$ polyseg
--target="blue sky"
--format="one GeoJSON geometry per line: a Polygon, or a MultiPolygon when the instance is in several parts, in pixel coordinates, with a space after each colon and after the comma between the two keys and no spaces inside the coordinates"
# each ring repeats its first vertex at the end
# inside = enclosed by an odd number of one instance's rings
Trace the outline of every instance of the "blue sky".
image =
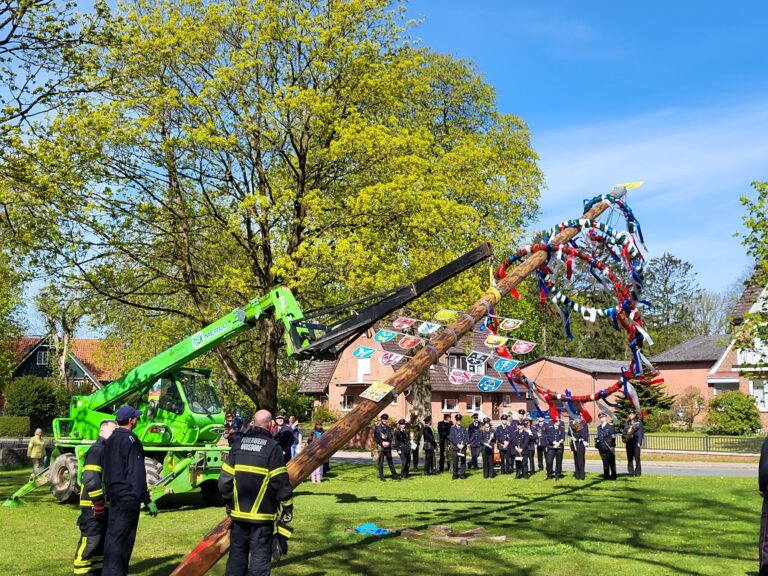
{"type": "Polygon", "coordinates": [[[410,33],[427,47],[473,61],[486,80],[496,87],[500,111],[521,116],[528,124],[549,188],[543,192],[541,224],[546,227],[579,214],[582,199],[609,191],[615,183],[643,180],[647,183],[628,198],[643,228],[651,258],[668,251],[694,264],[701,286],[716,292],[725,289],[742,274],[750,262],[734,234],[742,229],[740,195],[751,195],[750,181],[768,179],[768,76],[765,63],[768,58],[768,3],[754,1],[660,2],[628,3],[620,2],[412,0],[407,11],[411,18],[423,17],[425,21],[410,33]]]}

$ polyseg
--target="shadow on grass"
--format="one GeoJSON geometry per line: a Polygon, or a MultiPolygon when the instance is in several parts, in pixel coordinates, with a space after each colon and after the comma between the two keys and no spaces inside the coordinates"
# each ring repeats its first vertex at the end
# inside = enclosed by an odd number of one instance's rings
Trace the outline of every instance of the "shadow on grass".
{"type": "MultiPolygon", "coordinates": [[[[550,493],[529,496],[513,492],[508,500],[481,500],[482,496],[470,503],[463,499],[418,498],[383,496],[360,496],[352,492],[312,493],[313,497],[333,497],[340,505],[375,504],[402,507],[404,513],[393,516],[416,530],[425,530],[429,524],[453,524],[465,522],[488,527],[493,533],[510,534],[515,540],[500,547],[480,545],[473,547],[470,558],[475,566],[508,566],[514,574],[542,574],[541,569],[517,565],[515,558],[496,550],[505,547],[525,545],[525,534],[533,535],[533,541],[544,540],[586,555],[606,558],[608,564],[632,563],[636,566],[643,566],[652,573],[695,575],[701,574],[702,559],[723,560],[758,563],[743,525],[755,524],[755,541],[757,536],[757,518],[754,508],[742,495],[742,491],[734,491],[735,499],[718,500],[716,507],[704,494],[676,492],[671,498],[666,496],[664,485],[654,486],[624,475],[616,482],[607,482],[591,473],[588,481],[578,484],[554,484],[550,493]],[[589,518],[569,520],[565,527],[562,522],[533,522],[534,519],[558,518],[556,512],[548,513],[549,506],[566,506],[575,499],[591,514],[589,518]],[[707,529],[696,526],[699,522],[711,522],[716,533],[700,542],[687,539],[684,535],[691,530],[706,533],[707,529]],[[610,521],[609,535],[590,538],[590,531],[578,529],[610,521]],[[435,504],[430,511],[408,511],[408,504],[435,504]],[[617,552],[615,546],[598,546],[601,542],[627,547],[627,553],[617,552]],[[648,508],[648,504],[657,498],[664,503],[648,508]],[[469,504],[458,510],[449,507],[458,503],[469,504]],[[616,513],[625,506],[632,514],[616,513]],[[718,542],[730,545],[717,546],[718,542]]],[[[366,551],[378,542],[385,542],[395,537],[391,535],[383,538],[363,537],[352,542],[327,547],[284,559],[284,565],[318,562],[328,555],[339,570],[349,573],[374,573],[376,558],[366,551]]],[[[374,554],[399,554],[394,561],[404,574],[423,570],[424,556],[411,558],[399,548],[395,551],[387,546],[375,548],[374,554]]],[[[339,530],[338,519],[329,519],[323,531],[339,530]]],[[[734,568],[732,572],[752,576],[757,572],[734,568]]],[[[457,544],[446,544],[447,550],[458,551],[457,544]]],[[[349,515],[341,512],[342,521],[349,521],[349,515]]],[[[513,491],[518,485],[509,484],[513,491]]]]}

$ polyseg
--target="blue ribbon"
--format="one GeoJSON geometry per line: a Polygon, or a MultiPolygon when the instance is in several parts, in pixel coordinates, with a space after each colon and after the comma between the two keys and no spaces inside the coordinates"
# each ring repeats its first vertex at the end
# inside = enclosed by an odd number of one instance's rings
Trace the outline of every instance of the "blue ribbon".
{"type": "Polygon", "coordinates": [[[564,310],[563,314],[564,322],[564,326],[567,338],[571,341],[574,337],[571,331],[570,322],[570,312],[571,314],[570,305],[570,301],[567,297],[564,304],[564,310]]]}

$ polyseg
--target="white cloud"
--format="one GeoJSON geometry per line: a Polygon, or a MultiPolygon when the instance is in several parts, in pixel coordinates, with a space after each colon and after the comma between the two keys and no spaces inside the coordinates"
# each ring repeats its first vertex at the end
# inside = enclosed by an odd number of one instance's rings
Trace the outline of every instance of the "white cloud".
{"type": "Polygon", "coordinates": [[[644,179],[647,185],[630,195],[631,205],[642,224],[653,255],[668,251],[695,264],[700,278],[707,288],[719,290],[742,272],[748,260],[733,233],[739,231],[742,211],[738,197],[750,193],[750,181],[768,179],[768,102],[755,101],[727,106],[687,110],[665,110],[635,117],[544,132],[533,139],[549,188],[542,195],[542,224],[563,220],[578,213],[583,199],[607,192],[617,183],[644,179]]]}

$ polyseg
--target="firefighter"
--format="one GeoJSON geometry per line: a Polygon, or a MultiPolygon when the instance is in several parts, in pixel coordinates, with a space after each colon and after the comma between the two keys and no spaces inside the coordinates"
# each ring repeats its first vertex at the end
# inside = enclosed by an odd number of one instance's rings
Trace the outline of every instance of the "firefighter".
{"type": "Polygon", "coordinates": [[[228,511],[232,519],[230,551],[225,574],[232,576],[266,576],[270,575],[274,534],[279,528],[278,524],[283,525],[292,521],[293,503],[293,490],[290,484],[282,448],[270,434],[268,429],[273,416],[266,410],[258,410],[254,416],[253,425],[232,447],[228,463],[223,464],[218,486],[223,497],[231,500],[228,511]]]}
{"type": "Polygon", "coordinates": [[[123,406],[117,411],[116,418],[118,426],[104,445],[102,458],[103,462],[103,480],[110,507],[104,546],[103,576],[127,576],[131,556],[135,540],[141,506],[153,517],[159,513],[156,504],[152,502],[147,486],[144,451],[140,441],[133,431],[142,413],[131,406],[123,406]]]}
{"type": "Polygon", "coordinates": [[[80,532],[80,538],[76,549],[74,561],[74,575],[100,576],[102,572],[102,560],[107,523],[107,514],[106,503],[102,481],[102,456],[104,443],[110,436],[117,426],[115,420],[106,420],[101,423],[99,431],[99,437],[86,453],[81,478],[80,506],[81,512],[77,522],[80,532]]]}

